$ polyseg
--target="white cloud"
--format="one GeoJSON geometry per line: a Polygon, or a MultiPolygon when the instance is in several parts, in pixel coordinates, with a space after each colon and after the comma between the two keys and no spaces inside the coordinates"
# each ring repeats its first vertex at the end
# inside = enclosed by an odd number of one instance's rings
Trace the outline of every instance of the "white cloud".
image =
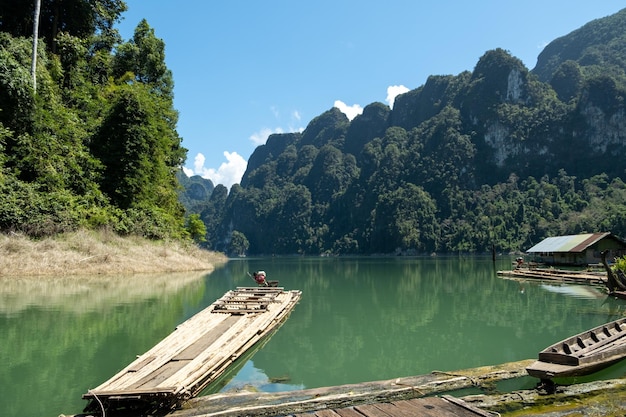
{"type": "Polygon", "coordinates": [[[279,127],[274,129],[267,128],[263,128],[259,131],[252,134],[249,139],[253,142],[255,146],[264,145],[268,138],[272,134],[279,133],[277,134],[284,133],[282,128],[279,127]]]}
{"type": "Polygon", "coordinates": [[[386,100],[391,109],[392,107],[393,109],[394,102],[396,97],[399,95],[407,92],[410,91],[408,88],[403,85],[392,85],[394,86],[389,86],[387,89],[387,96],[386,100]]]}
{"type": "MultiPolygon", "coordinates": [[[[194,168],[192,174],[199,175],[212,181],[214,185],[221,184],[230,189],[231,185],[240,183],[242,177],[247,167],[247,161],[237,153],[225,151],[224,155],[227,161],[221,164],[218,169],[210,168],[205,167],[205,156],[199,152],[194,159],[194,168]]],[[[185,173],[190,176],[189,172],[190,170],[185,168],[185,173]]]]}
{"type": "Polygon", "coordinates": [[[293,119],[297,120],[298,121],[299,121],[301,120],[301,116],[298,110],[294,110],[292,114],[293,119]]]}
{"type": "Polygon", "coordinates": [[[184,172],[187,177],[191,177],[191,176],[195,175],[193,170],[186,167],[182,167],[183,172],[184,172]]]}
{"type": "Polygon", "coordinates": [[[334,101],[334,107],[338,108],[342,112],[345,114],[350,121],[354,119],[357,115],[362,115],[363,109],[360,105],[356,104],[350,106],[339,100],[334,101]]]}

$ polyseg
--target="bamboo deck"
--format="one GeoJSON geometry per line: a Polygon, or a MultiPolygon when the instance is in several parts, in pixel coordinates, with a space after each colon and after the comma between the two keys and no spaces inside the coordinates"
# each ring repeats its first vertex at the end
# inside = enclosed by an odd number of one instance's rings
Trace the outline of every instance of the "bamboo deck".
{"type": "Polygon", "coordinates": [[[584,271],[580,271],[553,269],[544,269],[520,268],[518,269],[497,271],[497,275],[511,278],[524,279],[536,279],[540,280],[573,283],[596,285],[603,285],[607,282],[606,273],[596,273],[584,271]]]}
{"type": "Polygon", "coordinates": [[[204,310],[182,323],[169,335],[106,382],[84,394],[83,398],[90,401],[85,412],[118,409],[148,409],[161,411],[175,408],[185,401],[197,395],[212,382],[222,375],[231,364],[259,341],[278,328],[295,306],[301,297],[301,291],[296,290],[286,291],[281,287],[273,288],[262,287],[256,288],[240,287],[227,293],[204,310]]]}

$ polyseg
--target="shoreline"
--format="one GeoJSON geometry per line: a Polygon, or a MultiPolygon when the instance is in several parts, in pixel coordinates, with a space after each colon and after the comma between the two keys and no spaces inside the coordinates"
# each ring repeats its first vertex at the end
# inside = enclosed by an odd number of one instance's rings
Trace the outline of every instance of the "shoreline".
{"type": "Polygon", "coordinates": [[[172,272],[213,271],[215,267],[226,263],[228,259],[224,254],[201,249],[191,242],[175,241],[156,241],[134,236],[122,237],[111,232],[103,231],[80,230],[78,231],[35,240],[19,234],[0,235],[0,278],[33,276],[38,277],[86,275],[99,275],[155,273],[172,272]]]}

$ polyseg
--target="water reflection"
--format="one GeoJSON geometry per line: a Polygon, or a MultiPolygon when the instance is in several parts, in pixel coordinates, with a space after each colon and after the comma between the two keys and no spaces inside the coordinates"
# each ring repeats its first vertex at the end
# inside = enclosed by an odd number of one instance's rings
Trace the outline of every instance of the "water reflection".
{"type": "Polygon", "coordinates": [[[0,277],[0,315],[15,315],[34,306],[40,307],[50,310],[62,310],[79,314],[99,309],[103,307],[108,308],[117,304],[128,304],[151,298],[161,298],[178,292],[182,289],[196,284],[196,289],[204,284],[202,279],[207,273],[192,273],[144,274],[125,276],[77,276],[55,277],[0,277]]]}
{"type": "Polygon", "coordinates": [[[291,378],[288,374],[269,378],[264,371],[256,367],[253,361],[249,360],[244,365],[235,378],[228,382],[221,390],[224,392],[235,392],[254,389],[264,392],[277,392],[299,390],[306,388],[303,384],[290,384],[291,378]]]}
{"type": "Polygon", "coordinates": [[[541,284],[540,287],[545,290],[551,292],[558,293],[577,298],[588,299],[606,299],[607,293],[598,288],[589,286],[581,285],[567,285],[541,284]]]}
{"type": "Polygon", "coordinates": [[[193,314],[202,300],[205,283],[203,274],[140,275],[129,277],[51,278],[5,278],[0,281],[0,332],[2,339],[0,346],[0,386],[3,392],[0,398],[0,408],[3,416],[44,415],[55,415],[80,412],[86,403],[80,397],[90,387],[94,387],[108,378],[171,331],[185,316],[193,314]]]}

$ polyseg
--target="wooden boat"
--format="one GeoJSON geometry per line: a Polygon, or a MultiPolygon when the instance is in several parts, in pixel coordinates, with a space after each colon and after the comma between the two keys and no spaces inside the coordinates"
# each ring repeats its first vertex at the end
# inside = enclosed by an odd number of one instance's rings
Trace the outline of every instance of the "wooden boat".
{"type": "Polygon", "coordinates": [[[566,377],[587,375],[606,367],[626,357],[626,318],[621,318],[568,338],[546,348],[539,353],[538,360],[526,368],[529,375],[542,379],[551,379],[557,377],[566,377]]]}

